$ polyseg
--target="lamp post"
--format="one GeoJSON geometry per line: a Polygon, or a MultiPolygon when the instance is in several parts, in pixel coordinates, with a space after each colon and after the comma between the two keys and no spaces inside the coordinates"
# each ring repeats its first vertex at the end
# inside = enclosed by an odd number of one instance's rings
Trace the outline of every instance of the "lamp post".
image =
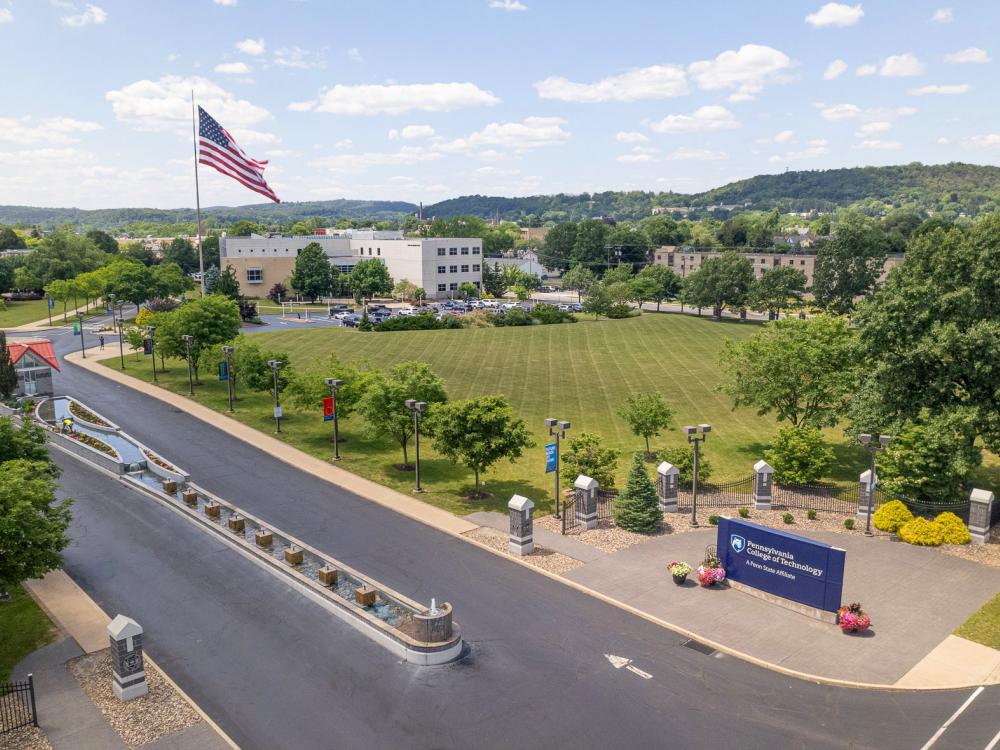
{"type": "Polygon", "coordinates": [[[155,356],[155,337],[154,337],[156,326],[152,325],[145,327],[150,344],[150,353],[152,361],[153,371],[153,382],[157,384],[157,374],[155,356]]]}
{"type": "Polygon", "coordinates": [[[414,419],[415,445],[415,485],[414,492],[419,493],[423,491],[420,482],[420,464],[419,441],[419,427],[421,414],[427,410],[427,403],[422,401],[417,401],[413,399],[407,399],[405,402],[406,407],[413,413],[414,419]]]}
{"type": "Polygon", "coordinates": [[[125,371],[125,363],[123,349],[123,322],[121,312],[115,313],[115,304],[116,296],[113,292],[108,295],[111,305],[113,327],[118,331],[121,369],[125,371]]]}
{"type": "Polygon", "coordinates": [[[230,413],[234,412],[234,388],[233,381],[232,358],[234,350],[232,346],[223,345],[222,350],[225,357],[226,364],[228,403],[228,410],[230,413]]]}
{"type": "Polygon", "coordinates": [[[82,358],[86,358],[86,351],[84,338],[83,319],[83,313],[77,313],[78,324],[80,332],[80,338],[82,358]]]}
{"type": "Polygon", "coordinates": [[[689,443],[693,445],[692,499],[691,526],[698,526],[697,515],[698,468],[699,464],[699,444],[704,442],[707,438],[707,434],[712,430],[710,424],[700,424],[696,426],[685,426],[683,430],[687,437],[689,443]]]}
{"type": "Polygon", "coordinates": [[[339,379],[331,378],[325,378],[324,383],[331,388],[331,394],[333,411],[334,435],[333,439],[334,447],[334,455],[333,460],[338,461],[341,459],[339,452],[339,417],[337,405],[337,395],[344,381],[339,379]]]}
{"type": "MultiPolygon", "coordinates": [[[[560,510],[559,487],[560,459],[560,438],[565,438],[566,431],[572,426],[569,421],[552,418],[545,418],[544,423],[548,430],[549,435],[555,437],[556,455],[556,461],[554,487],[555,496],[554,511],[554,517],[558,519],[561,518],[560,510]]],[[[563,523],[563,531],[565,534],[565,523],[563,523]]]]}
{"type": "Polygon", "coordinates": [[[859,435],[859,440],[862,444],[871,454],[871,466],[870,471],[869,494],[866,513],[866,521],[865,536],[873,536],[871,529],[871,523],[873,508],[875,502],[876,478],[876,460],[878,453],[883,452],[892,440],[892,436],[886,435],[879,435],[876,442],[872,434],[863,433],[859,435]]]}
{"type": "Polygon", "coordinates": [[[268,365],[272,368],[274,397],[274,416],[276,427],[276,434],[281,432],[280,422],[281,416],[281,407],[279,397],[279,373],[284,364],[282,361],[273,359],[268,361],[268,365]]]}
{"type": "Polygon", "coordinates": [[[193,340],[193,336],[186,334],[181,337],[184,342],[185,346],[189,380],[189,396],[194,396],[193,385],[193,373],[191,353],[191,347],[193,340]]]}

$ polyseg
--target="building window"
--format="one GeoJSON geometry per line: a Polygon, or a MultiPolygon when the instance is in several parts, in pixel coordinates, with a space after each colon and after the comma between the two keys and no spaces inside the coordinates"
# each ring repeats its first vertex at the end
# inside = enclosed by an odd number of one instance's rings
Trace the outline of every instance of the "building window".
{"type": "Polygon", "coordinates": [[[449,290],[454,291],[458,289],[458,284],[454,282],[453,282],[449,284],[449,290]]]}
{"type": "Polygon", "coordinates": [[[442,274],[446,272],[446,266],[437,266],[437,272],[438,274],[442,274]]]}
{"type": "Polygon", "coordinates": [[[805,260],[801,260],[800,263],[801,266],[805,266],[806,264],[805,260]]]}
{"type": "Polygon", "coordinates": [[[442,292],[446,291],[446,284],[442,283],[437,285],[437,290],[438,292],[442,292]]]}
{"type": "Polygon", "coordinates": [[[449,267],[449,273],[457,273],[458,271],[458,266],[456,265],[452,265],[450,266],[449,267]]]}
{"type": "Polygon", "coordinates": [[[469,253],[469,248],[467,247],[462,247],[461,250],[461,255],[468,255],[469,253]]]}
{"type": "Polygon", "coordinates": [[[475,281],[474,284],[477,289],[481,288],[481,282],[477,281],[475,281]]]}
{"type": "Polygon", "coordinates": [[[479,264],[473,264],[472,268],[473,272],[480,272],[481,268],[479,264]]]}
{"type": "Polygon", "coordinates": [[[449,255],[454,256],[458,254],[458,248],[449,248],[449,255]]]}
{"type": "Polygon", "coordinates": [[[478,247],[473,247],[472,250],[472,254],[475,255],[479,255],[480,253],[480,248],[478,247]]]}
{"type": "Polygon", "coordinates": [[[437,255],[440,256],[445,256],[446,254],[446,248],[442,247],[438,247],[440,248],[437,248],[437,255]]]}
{"type": "Polygon", "coordinates": [[[248,283],[262,283],[263,279],[263,273],[261,268],[247,268],[246,275],[248,283]]]}

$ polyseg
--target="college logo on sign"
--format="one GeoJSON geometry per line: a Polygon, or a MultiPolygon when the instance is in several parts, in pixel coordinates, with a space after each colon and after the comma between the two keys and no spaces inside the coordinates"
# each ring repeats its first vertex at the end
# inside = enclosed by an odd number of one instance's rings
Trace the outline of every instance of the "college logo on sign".
{"type": "Polygon", "coordinates": [[[737,553],[741,553],[744,549],[746,545],[745,539],[741,536],[736,534],[731,534],[731,545],[733,550],[737,553]]]}

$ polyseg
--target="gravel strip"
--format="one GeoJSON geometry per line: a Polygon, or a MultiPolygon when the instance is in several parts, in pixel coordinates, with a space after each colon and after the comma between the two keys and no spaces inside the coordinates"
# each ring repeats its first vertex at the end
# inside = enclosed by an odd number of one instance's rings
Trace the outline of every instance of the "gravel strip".
{"type": "Polygon", "coordinates": [[[174,688],[165,681],[159,672],[146,661],[145,668],[149,691],[147,695],[123,703],[113,694],[110,649],[82,656],[69,662],[68,667],[85,691],[129,748],[140,747],[171,733],[198,723],[202,718],[174,688]]]}
{"type": "Polygon", "coordinates": [[[512,555],[508,549],[509,535],[488,527],[480,527],[465,534],[467,536],[476,540],[491,548],[522,560],[534,566],[556,574],[560,574],[568,572],[583,565],[583,562],[563,554],[536,545],[530,554],[523,556],[512,555]]]}
{"type": "Polygon", "coordinates": [[[52,747],[42,729],[31,726],[27,726],[13,731],[0,734],[0,750],[52,750],[52,747]]]}

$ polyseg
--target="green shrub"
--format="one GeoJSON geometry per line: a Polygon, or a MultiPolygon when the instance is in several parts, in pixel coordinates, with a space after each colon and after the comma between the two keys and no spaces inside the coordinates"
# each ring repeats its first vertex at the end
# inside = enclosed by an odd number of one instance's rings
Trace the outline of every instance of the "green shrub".
{"type": "Polygon", "coordinates": [[[749,518],[750,514],[750,510],[747,508],[739,508],[738,512],[740,517],[746,519],[744,518],[749,518]]]}
{"type": "Polygon", "coordinates": [[[845,529],[849,530],[853,530],[855,526],[855,518],[849,518],[844,520],[844,525],[845,529]]]}
{"type": "Polygon", "coordinates": [[[458,318],[450,317],[439,319],[427,314],[421,314],[410,316],[399,316],[393,317],[374,325],[373,330],[380,332],[387,332],[411,330],[424,330],[457,329],[462,328],[462,323],[458,318]]]}
{"type": "Polygon", "coordinates": [[[498,327],[529,326],[533,324],[534,320],[526,311],[519,307],[514,307],[505,313],[497,315],[494,324],[498,327]]]}
{"type": "Polygon", "coordinates": [[[832,449],[824,445],[822,433],[818,429],[805,427],[799,428],[789,426],[781,428],[776,435],[769,450],[765,451],[764,457],[774,470],[774,481],[792,484],[813,484],[823,476],[834,458],[832,449]]]}
{"type": "Polygon", "coordinates": [[[792,514],[787,512],[783,514],[782,520],[786,524],[791,524],[794,522],[794,518],[792,514]]]}
{"type": "Polygon", "coordinates": [[[891,533],[897,532],[901,526],[908,523],[914,519],[913,515],[909,509],[898,499],[889,502],[883,505],[873,514],[872,521],[877,529],[891,533]]]}
{"type": "Polygon", "coordinates": [[[530,315],[541,324],[545,325],[549,324],[572,323],[576,322],[576,318],[570,312],[559,310],[559,307],[544,303],[538,303],[533,310],[530,315]]]}
{"type": "Polygon", "coordinates": [[[633,465],[629,473],[626,488],[615,500],[613,507],[613,514],[616,525],[625,530],[645,534],[654,533],[660,529],[662,524],[662,514],[659,509],[656,489],[648,474],[641,456],[637,454],[634,458],[633,465]]]}
{"type": "Polygon", "coordinates": [[[958,545],[970,543],[970,534],[968,528],[962,520],[955,514],[951,512],[943,512],[935,518],[934,523],[941,527],[943,536],[943,543],[958,545]]]}
{"type": "Polygon", "coordinates": [[[718,515],[713,514],[708,517],[709,524],[714,526],[718,525],[718,521],[719,519],[718,515]]]}
{"type": "Polygon", "coordinates": [[[496,323],[497,314],[486,310],[474,310],[459,319],[462,325],[467,328],[485,328],[494,327],[496,323]]]}
{"type": "MultiPolygon", "coordinates": [[[[678,468],[678,484],[681,489],[690,489],[692,485],[693,463],[693,451],[687,447],[674,447],[658,452],[657,461],[666,461],[678,468]]],[[[713,469],[710,463],[706,460],[704,447],[700,447],[699,456],[699,482],[705,482],[712,476],[713,469]]]]}
{"type": "Polygon", "coordinates": [[[578,475],[582,474],[596,480],[602,488],[614,487],[618,461],[620,454],[619,450],[603,447],[601,436],[594,433],[584,432],[569,439],[569,449],[563,451],[561,458],[563,480],[572,485],[578,475]]]}
{"type": "Polygon", "coordinates": [[[817,516],[817,511],[811,509],[807,511],[807,518],[810,520],[816,520],[817,516]]]}
{"type": "Polygon", "coordinates": [[[639,311],[626,304],[614,304],[609,307],[606,314],[609,319],[622,319],[634,316],[639,314],[639,311]]]}
{"type": "Polygon", "coordinates": [[[898,530],[899,538],[906,543],[921,546],[940,546],[944,539],[944,531],[941,525],[922,517],[918,517],[901,526],[898,530]]]}

